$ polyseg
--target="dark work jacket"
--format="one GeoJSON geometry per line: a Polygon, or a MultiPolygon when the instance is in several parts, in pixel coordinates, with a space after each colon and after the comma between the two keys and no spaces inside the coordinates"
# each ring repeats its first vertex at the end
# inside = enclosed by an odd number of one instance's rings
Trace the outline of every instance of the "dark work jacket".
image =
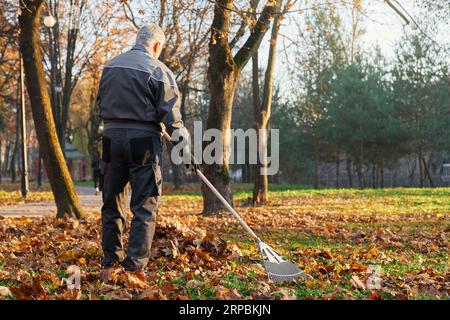
{"type": "Polygon", "coordinates": [[[104,68],[100,82],[97,100],[100,112],[100,117],[104,120],[105,130],[111,128],[122,128],[141,129],[160,133],[159,122],[164,123],[169,134],[175,129],[183,127],[180,111],[180,94],[173,73],[160,61],[151,57],[143,46],[135,45],[132,49],[111,59],[104,68]]]}

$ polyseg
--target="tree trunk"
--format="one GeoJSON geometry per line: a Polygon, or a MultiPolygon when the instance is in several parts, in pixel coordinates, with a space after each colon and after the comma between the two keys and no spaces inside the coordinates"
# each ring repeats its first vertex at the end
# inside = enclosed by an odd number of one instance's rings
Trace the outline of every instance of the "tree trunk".
{"type": "Polygon", "coordinates": [[[57,216],[62,218],[65,214],[81,218],[83,214],[83,210],[81,206],[63,156],[56,132],[55,124],[52,116],[50,99],[46,84],[44,71],[42,63],[43,59],[41,52],[40,33],[40,16],[43,0],[21,0],[20,3],[26,5],[26,9],[22,10],[19,16],[20,34],[20,49],[23,57],[27,88],[32,108],[32,113],[38,141],[42,152],[44,163],[56,204],[57,208],[57,216]]]}
{"type": "Polygon", "coordinates": [[[392,186],[393,188],[397,188],[398,186],[398,177],[397,168],[393,173],[392,182],[392,186]]]}
{"type": "Polygon", "coordinates": [[[372,165],[372,187],[374,190],[377,186],[377,169],[375,161],[372,165]]]}
{"type": "Polygon", "coordinates": [[[428,168],[428,166],[425,160],[425,157],[422,157],[422,161],[425,175],[426,175],[429,181],[430,187],[434,188],[433,187],[435,186],[428,168]]]}
{"type": "Polygon", "coordinates": [[[20,123],[21,119],[19,109],[20,111],[20,86],[18,86],[17,99],[18,102],[16,110],[15,129],[15,138],[14,147],[11,159],[11,180],[14,184],[16,182],[17,176],[16,166],[16,162],[18,158],[19,145],[20,141],[20,123]]]}
{"type": "Polygon", "coordinates": [[[352,188],[353,188],[353,179],[352,164],[350,159],[347,154],[347,156],[346,163],[348,179],[349,187],[352,188]]]}
{"type": "Polygon", "coordinates": [[[419,165],[419,184],[420,188],[423,188],[424,186],[424,173],[422,161],[422,154],[420,150],[417,156],[417,160],[419,165]]]}
{"type": "Polygon", "coordinates": [[[84,9],[86,4],[86,0],[76,1],[70,1],[69,23],[67,26],[67,34],[65,38],[67,41],[64,60],[65,64],[63,71],[61,65],[62,57],[60,45],[61,34],[63,31],[63,27],[60,23],[59,12],[59,2],[56,0],[49,2],[49,8],[57,22],[55,26],[49,30],[50,56],[52,80],[51,97],[53,114],[59,140],[64,155],[65,152],[65,145],[71,98],[72,93],[78,79],[73,77],[73,69],[75,62],[75,52],[78,35],[78,20],[84,9]],[[62,91],[58,92],[54,91],[56,86],[60,86],[62,91]]]}
{"type": "MultiPolygon", "coordinates": [[[[216,188],[227,201],[232,205],[232,195],[230,187],[229,166],[229,154],[230,138],[228,130],[231,125],[231,117],[232,107],[239,71],[233,58],[231,50],[228,43],[228,37],[224,37],[222,33],[226,34],[229,28],[231,12],[226,9],[231,9],[233,1],[229,0],[216,1],[214,12],[214,17],[211,30],[211,38],[209,48],[209,64],[207,75],[211,96],[209,106],[209,110],[207,124],[207,129],[213,128],[219,129],[221,133],[222,151],[222,163],[216,163],[202,167],[206,177],[216,188]]],[[[201,188],[203,198],[203,214],[208,215],[213,214],[225,209],[223,205],[204,183],[201,188]]]]}
{"type": "Polygon", "coordinates": [[[360,145],[360,152],[358,168],[358,172],[360,187],[361,189],[365,189],[365,182],[364,163],[364,151],[362,143],[360,145]]]}
{"type": "Polygon", "coordinates": [[[74,58],[75,48],[78,32],[78,28],[73,28],[68,30],[68,42],[66,56],[65,72],[64,87],[61,104],[62,108],[60,136],[61,148],[65,154],[65,140],[69,115],[71,96],[73,88],[72,73],[74,62],[74,58]]]}
{"type": "Polygon", "coordinates": [[[380,188],[384,188],[384,162],[385,161],[381,160],[379,168],[380,172],[380,188]]]}
{"type": "Polygon", "coordinates": [[[16,161],[17,160],[18,148],[18,142],[15,142],[14,150],[11,157],[11,161],[10,163],[11,169],[10,167],[11,173],[11,182],[14,183],[17,181],[16,161]]]}
{"type": "Polygon", "coordinates": [[[39,188],[42,187],[43,183],[42,182],[42,156],[40,148],[39,149],[38,166],[37,181],[37,185],[39,188]]]}
{"type": "Polygon", "coordinates": [[[316,190],[319,186],[319,164],[318,145],[317,147],[318,142],[316,141],[314,141],[314,145],[313,164],[313,186],[316,190]]]}
{"type": "Polygon", "coordinates": [[[260,132],[257,139],[258,146],[262,149],[262,156],[258,158],[259,160],[255,168],[255,177],[252,201],[253,205],[262,204],[264,205],[268,203],[268,182],[267,167],[268,163],[267,156],[267,151],[268,131],[266,127],[265,130],[260,132]]]}
{"type": "MultiPolygon", "coordinates": [[[[232,195],[230,187],[229,166],[229,156],[230,138],[229,129],[231,125],[231,112],[237,81],[238,72],[232,61],[220,61],[220,55],[218,52],[215,57],[210,56],[210,66],[208,70],[208,77],[210,85],[211,95],[207,125],[207,128],[215,128],[219,129],[221,133],[222,153],[222,163],[215,163],[204,167],[204,174],[208,179],[228,202],[232,205],[232,195]],[[213,67],[216,64],[229,64],[221,68],[213,67]],[[217,61],[214,64],[213,59],[217,61]]],[[[201,188],[204,200],[203,213],[206,215],[213,214],[225,209],[223,205],[204,183],[201,188]]]]}
{"type": "Polygon", "coordinates": [[[10,166],[11,148],[11,143],[9,140],[6,148],[3,165],[2,171],[3,169],[3,173],[7,174],[9,166],[10,166]]]}
{"type": "Polygon", "coordinates": [[[18,154],[20,139],[20,117],[19,106],[17,109],[15,130],[16,130],[14,147],[11,159],[11,180],[14,184],[15,183],[17,178],[16,163],[18,158],[18,154]]]}
{"type": "MultiPolygon", "coordinates": [[[[254,122],[253,127],[257,133],[260,125],[260,102],[259,72],[259,61],[258,52],[255,52],[252,58],[252,98],[253,112],[254,122]]],[[[253,189],[252,202],[253,206],[260,204],[261,177],[260,170],[261,166],[260,164],[259,153],[257,153],[257,162],[255,166],[254,175],[254,184],[253,189]]],[[[259,144],[259,135],[257,135],[257,147],[259,144]]]]}
{"type": "MultiPolygon", "coordinates": [[[[50,78],[50,91],[52,112],[55,125],[59,142],[63,146],[64,144],[64,140],[62,136],[62,129],[61,125],[62,117],[62,97],[61,99],[63,84],[61,66],[61,33],[59,19],[59,2],[55,0],[52,1],[48,0],[48,8],[53,17],[56,19],[56,23],[54,27],[47,29],[49,37],[49,48],[50,70],[51,77],[50,78]]],[[[62,152],[66,152],[63,147],[62,152]]]]}
{"type": "Polygon", "coordinates": [[[27,146],[26,125],[26,111],[25,90],[24,81],[23,60],[20,54],[20,85],[21,97],[20,102],[21,106],[20,110],[21,114],[21,171],[21,193],[23,198],[27,198],[26,197],[29,191],[29,183],[28,160],[27,146]]]}
{"type": "Polygon", "coordinates": [[[339,152],[337,152],[336,157],[336,185],[335,183],[336,188],[340,188],[340,156],[339,152]]]}
{"type": "Polygon", "coordinates": [[[364,184],[365,186],[363,175],[361,164],[362,163],[358,163],[356,167],[357,171],[358,178],[359,182],[359,185],[360,189],[364,189],[365,188],[364,184]]]}
{"type": "Polygon", "coordinates": [[[415,184],[414,182],[415,178],[414,180],[416,170],[417,162],[415,158],[414,159],[414,160],[412,168],[409,173],[409,186],[414,186],[415,184]]]}
{"type": "MultiPolygon", "coordinates": [[[[262,152],[258,152],[258,164],[255,171],[256,178],[254,184],[253,203],[257,202],[261,204],[268,204],[268,177],[267,173],[268,165],[268,149],[269,125],[272,104],[273,92],[273,82],[276,58],[277,39],[281,23],[282,15],[278,14],[274,18],[271,35],[268,59],[264,81],[264,87],[262,104],[260,108],[255,104],[259,103],[258,63],[258,56],[257,51],[253,56],[255,60],[253,66],[253,92],[255,96],[254,102],[254,117],[257,122],[256,128],[260,130],[257,134],[257,147],[262,152]]],[[[281,8],[282,0],[275,1],[275,9],[278,13],[281,8]]],[[[287,6],[289,6],[289,0],[287,6]]]]}

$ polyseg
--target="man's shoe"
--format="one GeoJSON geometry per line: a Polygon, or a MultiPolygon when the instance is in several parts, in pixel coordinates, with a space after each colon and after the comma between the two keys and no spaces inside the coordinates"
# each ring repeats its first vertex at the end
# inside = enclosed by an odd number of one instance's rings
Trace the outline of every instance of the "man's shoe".
{"type": "Polygon", "coordinates": [[[125,271],[130,272],[138,272],[142,270],[142,268],[136,266],[129,258],[125,258],[120,264],[124,269],[125,271]]]}
{"type": "Polygon", "coordinates": [[[117,261],[103,260],[102,260],[101,264],[101,268],[104,269],[111,268],[115,268],[119,266],[121,264],[117,261]]]}

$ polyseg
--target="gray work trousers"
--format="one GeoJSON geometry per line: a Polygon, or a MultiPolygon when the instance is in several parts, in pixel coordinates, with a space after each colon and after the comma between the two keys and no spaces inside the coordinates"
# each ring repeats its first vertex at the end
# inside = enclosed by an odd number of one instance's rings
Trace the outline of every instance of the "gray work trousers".
{"type": "Polygon", "coordinates": [[[126,270],[132,271],[144,268],[147,264],[150,257],[151,245],[155,231],[158,201],[158,197],[161,193],[162,180],[160,167],[161,163],[162,143],[160,137],[154,133],[143,130],[122,128],[105,130],[102,141],[102,168],[104,175],[102,218],[102,245],[104,256],[101,266],[106,267],[115,262],[120,262],[126,270]],[[130,209],[133,215],[129,237],[126,258],[124,252],[122,237],[126,220],[125,210],[127,197],[126,186],[130,181],[131,191],[130,209]]]}

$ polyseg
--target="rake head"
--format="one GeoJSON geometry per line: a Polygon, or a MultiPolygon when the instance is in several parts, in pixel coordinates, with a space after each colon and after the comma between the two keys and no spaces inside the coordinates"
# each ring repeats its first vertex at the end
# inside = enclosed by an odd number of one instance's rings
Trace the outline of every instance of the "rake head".
{"type": "Polygon", "coordinates": [[[258,244],[259,250],[262,257],[262,262],[266,272],[271,280],[277,283],[282,283],[286,281],[292,281],[298,278],[303,278],[304,280],[313,279],[310,275],[306,273],[299,268],[292,262],[286,260],[269,246],[260,240],[259,239],[258,244]]]}

